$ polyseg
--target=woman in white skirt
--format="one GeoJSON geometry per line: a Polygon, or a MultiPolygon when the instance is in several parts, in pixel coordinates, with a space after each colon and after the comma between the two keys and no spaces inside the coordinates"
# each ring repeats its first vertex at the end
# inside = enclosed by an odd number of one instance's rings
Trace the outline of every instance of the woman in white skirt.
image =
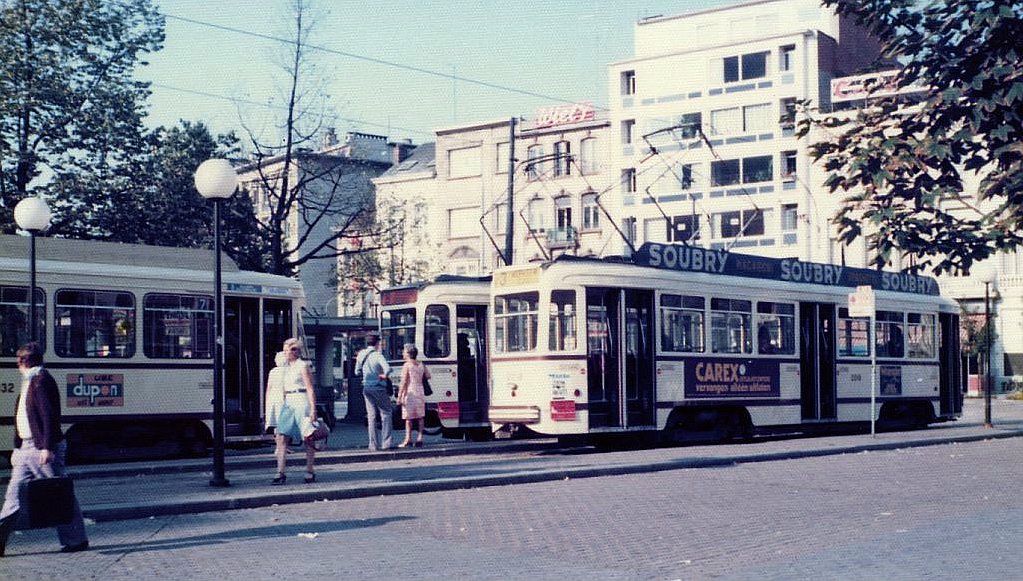
{"type": "MultiPolygon", "coordinates": [[[[286,483],[285,464],[288,438],[302,440],[298,425],[303,417],[308,417],[311,423],[316,421],[316,405],[314,389],[308,363],[301,358],[301,339],[289,338],[283,344],[284,364],[273,370],[268,381],[268,396],[275,383],[279,384],[283,399],[273,416],[268,413],[266,424],[275,426],[277,473],[271,484],[280,485],[286,483]],[[292,412],[283,416],[281,412],[286,408],[292,412]],[[273,375],[279,370],[279,375],[273,375]]],[[[315,457],[315,448],[306,444],[306,472],[304,480],[308,484],[315,481],[314,461],[315,457]]]]}

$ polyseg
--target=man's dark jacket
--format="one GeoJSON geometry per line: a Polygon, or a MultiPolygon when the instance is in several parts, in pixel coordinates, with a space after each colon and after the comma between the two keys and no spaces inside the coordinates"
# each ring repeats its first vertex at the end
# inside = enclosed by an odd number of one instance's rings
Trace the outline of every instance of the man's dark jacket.
{"type": "MultiPolygon", "coordinates": [[[[55,380],[46,369],[42,369],[32,378],[24,396],[26,399],[25,403],[34,446],[40,450],[56,451],[58,443],[64,438],[61,429],[61,410],[59,389],[55,380]]],[[[21,447],[23,435],[16,433],[14,443],[15,448],[21,447]]]]}

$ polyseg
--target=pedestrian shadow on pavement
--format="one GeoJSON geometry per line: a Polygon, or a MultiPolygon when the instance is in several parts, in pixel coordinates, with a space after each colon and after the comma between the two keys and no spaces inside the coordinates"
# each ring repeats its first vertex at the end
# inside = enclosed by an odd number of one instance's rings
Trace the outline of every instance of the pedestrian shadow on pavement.
{"type": "Polygon", "coordinates": [[[411,516],[393,516],[387,517],[342,521],[325,521],[275,525],[242,529],[184,537],[150,540],[132,543],[105,545],[92,544],[92,551],[109,555],[150,551],[179,549],[221,543],[274,538],[282,539],[296,537],[300,534],[321,534],[381,526],[395,522],[415,519],[411,516]]]}

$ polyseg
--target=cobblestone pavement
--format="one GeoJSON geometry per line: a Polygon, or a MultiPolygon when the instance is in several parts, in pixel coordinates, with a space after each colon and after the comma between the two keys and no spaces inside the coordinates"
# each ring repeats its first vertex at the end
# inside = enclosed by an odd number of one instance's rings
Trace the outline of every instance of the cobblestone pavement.
{"type": "Polygon", "coordinates": [[[683,470],[273,506],[264,508],[95,523],[88,526],[93,549],[83,554],[60,555],[53,530],[18,532],[0,566],[1,579],[293,579],[317,576],[333,579],[708,579],[1020,579],[1023,557],[1017,546],[1023,532],[1023,499],[1018,490],[1023,474],[1023,438],[1002,439],[683,470]]]}

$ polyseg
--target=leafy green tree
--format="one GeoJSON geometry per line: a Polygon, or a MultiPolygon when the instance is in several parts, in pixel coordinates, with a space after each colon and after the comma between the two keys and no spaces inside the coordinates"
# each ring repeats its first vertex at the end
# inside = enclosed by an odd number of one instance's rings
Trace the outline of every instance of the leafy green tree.
{"type": "MultiPolygon", "coordinates": [[[[142,137],[145,151],[105,173],[61,174],[49,186],[56,216],[53,230],[68,237],[176,247],[213,247],[212,212],[209,203],[199,195],[194,185],[194,173],[199,164],[212,157],[230,157],[238,152],[238,139],[232,134],[214,137],[205,125],[182,120],[179,126],[168,129],[161,127],[142,137]]],[[[237,194],[223,204],[223,250],[244,269],[262,271],[267,268],[266,245],[258,235],[253,206],[248,196],[237,194]]]]}
{"type": "Polygon", "coordinates": [[[1019,139],[1023,132],[1023,1],[981,0],[975,2],[899,0],[824,0],[824,4],[868,27],[883,46],[882,59],[902,65],[897,81],[900,88],[918,87],[924,89],[920,103],[908,104],[897,98],[876,98],[854,115],[810,116],[800,126],[801,134],[823,135],[811,148],[811,154],[827,170],[826,188],[847,195],[835,220],[845,244],[863,236],[877,253],[875,266],[882,267],[898,252],[915,257],[917,268],[932,268],[935,273],[968,271],[972,264],[998,251],[1017,248],[1023,238],[1023,145],[1019,139]],[[973,181],[979,182],[975,198],[963,186],[973,181]]]}
{"type": "Polygon", "coordinates": [[[148,84],[132,79],[135,67],[144,64],[144,55],[160,49],[164,38],[164,20],[150,0],[7,0],[0,3],[0,231],[13,232],[12,210],[19,200],[32,193],[46,193],[53,182],[76,177],[78,182],[99,190],[113,183],[116,190],[128,187],[117,185],[131,180],[140,156],[148,145],[143,136],[144,104],[149,95],[148,84]]]}

